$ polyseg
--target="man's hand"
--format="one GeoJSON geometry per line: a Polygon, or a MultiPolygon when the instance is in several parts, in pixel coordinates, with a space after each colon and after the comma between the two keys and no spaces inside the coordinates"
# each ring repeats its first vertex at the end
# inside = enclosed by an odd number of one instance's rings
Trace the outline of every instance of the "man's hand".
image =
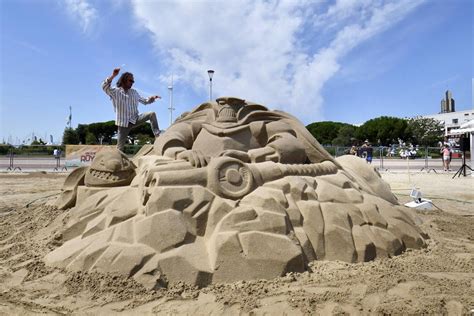
{"type": "Polygon", "coordinates": [[[149,97],[149,101],[151,102],[155,102],[156,99],[161,99],[161,96],[157,95],[149,97]]]}
{"type": "Polygon", "coordinates": [[[114,78],[115,77],[119,74],[120,70],[120,68],[118,67],[114,69],[113,70],[112,75],[107,78],[108,83],[109,82],[113,82],[112,81],[114,78]]]}
{"type": "Polygon", "coordinates": [[[112,74],[111,77],[112,78],[113,78],[119,74],[120,70],[119,66],[118,68],[116,68],[114,69],[112,74]]]}

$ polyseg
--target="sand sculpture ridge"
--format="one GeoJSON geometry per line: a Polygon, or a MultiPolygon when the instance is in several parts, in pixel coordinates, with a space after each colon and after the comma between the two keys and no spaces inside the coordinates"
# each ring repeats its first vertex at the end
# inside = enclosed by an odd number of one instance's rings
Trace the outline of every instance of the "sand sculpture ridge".
{"type": "Polygon", "coordinates": [[[149,287],[165,286],[169,282],[181,281],[202,286],[214,283],[249,279],[272,278],[291,272],[303,272],[311,260],[337,260],[357,262],[398,255],[408,248],[424,248],[426,236],[418,227],[407,209],[400,205],[378,173],[361,159],[351,156],[331,157],[297,119],[286,113],[269,110],[263,106],[236,98],[227,97],[203,104],[183,115],[151,146],[145,147],[131,160],[117,150],[100,151],[90,168],[77,168],[67,179],[56,205],[65,209],[70,208],[70,220],[62,235],[64,244],[44,257],[47,264],[66,268],[70,270],[116,272],[130,276],[149,287]]]}

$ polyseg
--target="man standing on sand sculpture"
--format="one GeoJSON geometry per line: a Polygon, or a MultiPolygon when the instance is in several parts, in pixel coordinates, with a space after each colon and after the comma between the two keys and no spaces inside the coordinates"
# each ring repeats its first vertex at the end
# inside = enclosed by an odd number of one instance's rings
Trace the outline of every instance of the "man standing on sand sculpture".
{"type": "Polygon", "coordinates": [[[102,84],[102,88],[107,95],[111,97],[116,114],[116,118],[115,122],[118,128],[118,133],[117,148],[122,151],[123,151],[128,135],[131,129],[146,121],[150,121],[151,127],[155,137],[159,136],[160,132],[156,115],[154,112],[147,112],[140,114],[138,112],[138,102],[145,104],[153,103],[157,99],[162,99],[159,95],[152,96],[146,99],[139,95],[137,91],[132,88],[134,81],[133,74],[128,72],[123,73],[116,84],[117,88],[111,87],[112,80],[119,74],[121,68],[115,68],[111,76],[107,77],[102,84]]]}
{"type": "Polygon", "coordinates": [[[192,112],[185,115],[167,130],[166,134],[156,140],[154,146],[156,154],[176,159],[183,159],[188,161],[195,167],[204,167],[213,158],[223,156],[232,157],[247,163],[255,163],[269,161],[291,164],[301,164],[311,162],[319,162],[325,160],[333,160],[305,129],[297,126],[292,122],[294,118],[283,112],[269,111],[263,106],[232,97],[217,98],[217,103],[204,103],[192,112]]]}

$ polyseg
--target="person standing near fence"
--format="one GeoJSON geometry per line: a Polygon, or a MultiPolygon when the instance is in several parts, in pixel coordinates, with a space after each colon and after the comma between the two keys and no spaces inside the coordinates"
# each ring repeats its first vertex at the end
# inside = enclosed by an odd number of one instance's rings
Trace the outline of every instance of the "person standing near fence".
{"type": "Polygon", "coordinates": [[[349,153],[351,155],[355,155],[357,156],[358,149],[357,146],[353,145],[350,150],[349,153]]]}
{"type": "Polygon", "coordinates": [[[448,145],[446,143],[441,150],[440,152],[442,155],[444,170],[445,171],[451,171],[450,167],[451,157],[451,150],[450,150],[448,145]]]}
{"type": "Polygon", "coordinates": [[[134,82],[134,77],[132,73],[128,72],[123,73],[116,83],[116,88],[111,86],[112,80],[120,73],[120,68],[115,68],[110,76],[105,79],[102,84],[102,88],[107,95],[111,98],[116,114],[115,125],[116,123],[118,131],[117,136],[117,148],[122,151],[126,142],[131,129],[147,121],[149,121],[155,137],[159,137],[160,131],[157,119],[155,112],[146,112],[139,115],[138,108],[138,103],[147,104],[153,103],[157,99],[161,99],[160,95],[155,95],[148,98],[143,98],[132,86],[134,82]]]}
{"type": "Polygon", "coordinates": [[[373,155],[373,148],[370,143],[367,143],[367,146],[365,147],[366,155],[366,162],[370,164],[371,164],[373,155]]]}

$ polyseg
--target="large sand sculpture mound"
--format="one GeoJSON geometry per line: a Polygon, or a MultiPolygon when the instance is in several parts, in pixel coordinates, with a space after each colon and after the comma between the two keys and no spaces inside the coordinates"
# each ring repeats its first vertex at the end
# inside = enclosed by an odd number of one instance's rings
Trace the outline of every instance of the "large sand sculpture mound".
{"type": "Polygon", "coordinates": [[[71,208],[69,222],[62,235],[63,245],[45,256],[45,263],[71,270],[117,272],[133,277],[148,287],[165,286],[168,282],[183,281],[201,286],[219,282],[276,277],[286,273],[304,271],[311,260],[340,260],[348,262],[368,261],[380,257],[389,257],[400,254],[407,248],[424,248],[426,235],[417,227],[416,220],[405,207],[399,205],[389,187],[375,170],[358,157],[344,156],[334,160],[296,118],[282,112],[271,111],[260,105],[235,98],[220,98],[215,102],[205,103],[180,118],[152,146],[144,148],[131,160],[117,150],[100,151],[90,167],[76,169],[67,179],[57,205],[62,208],[71,208]]]}

